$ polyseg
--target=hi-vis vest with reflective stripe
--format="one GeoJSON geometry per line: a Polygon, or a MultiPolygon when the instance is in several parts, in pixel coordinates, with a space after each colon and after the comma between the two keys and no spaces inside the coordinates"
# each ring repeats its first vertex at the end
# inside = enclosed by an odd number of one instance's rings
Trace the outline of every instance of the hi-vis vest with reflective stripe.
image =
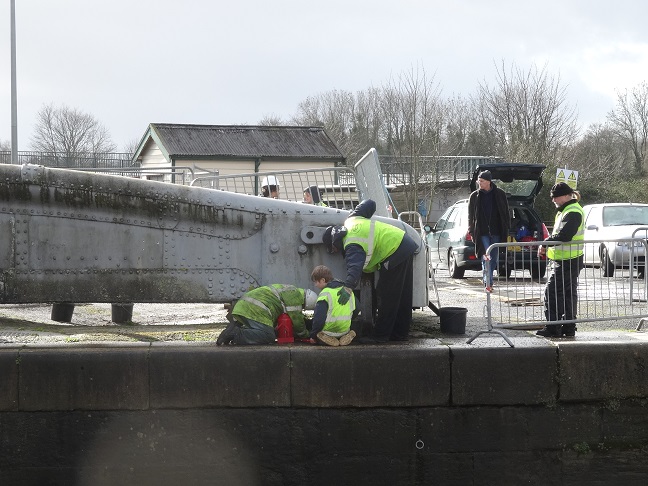
{"type": "Polygon", "coordinates": [[[405,233],[404,231],[389,224],[367,218],[355,216],[347,219],[344,224],[348,231],[343,241],[345,249],[350,244],[357,244],[362,247],[366,254],[363,271],[367,273],[373,272],[379,269],[381,263],[395,251],[402,241],[405,233]]]}
{"type": "MultiPolygon", "coordinates": [[[[577,232],[572,239],[573,242],[584,241],[584,233],[585,219],[582,207],[577,202],[569,205],[556,215],[553,231],[554,236],[560,231],[564,225],[564,216],[569,213],[576,212],[581,215],[581,222],[577,232]]],[[[552,260],[566,260],[576,258],[583,255],[583,244],[573,245],[548,246],[547,251],[547,257],[552,260]]]]}
{"type": "Polygon", "coordinates": [[[274,327],[279,315],[285,312],[290,316],[293,323],[294,336],[305,337],[309,334],[305,326],[304,317],[302,312],[304,300],[304,289],[299,288],[289,285],[274,284],[269,286],[262,286],[245,293],[235,305],[232,311],[233,316],[239,315],[251,319],[269,326],[274,327]]]}
{"type": "Polygon", "coordinates": [[[325,324],[322,331],[339,333],[348,332],[351,325],[352,314],[356,307],[355,296],[352,294],[347,304],[341,304],[337,302],[338,298],[338,292],[341,288],[333,288],[325,287],[319,294],[317,301],[326,301],[328,305],[328,309],[325,324]]]}

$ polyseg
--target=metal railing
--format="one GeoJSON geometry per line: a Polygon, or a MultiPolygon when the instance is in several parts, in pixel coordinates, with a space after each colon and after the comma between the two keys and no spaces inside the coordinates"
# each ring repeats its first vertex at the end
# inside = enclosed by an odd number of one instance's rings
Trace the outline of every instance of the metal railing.
{"type": "Polygon", "coordinates": [[[426,155],[417,157],[401,156],[380,156],[380,165],[385,184],[390,185],[394,184],[429,183],[434,183],[452,181],[461,181],[470,179],[476,167],[481,164],[499,162],[503,161],[503,157],[457,156],[432,156],[426,155]]]}
{"type": "MultiPolygon", "coordinates": [[[[540,246],[556,246],[563,245],[570,247],[582,245],[596,248],[599,244],[612,245],[627,248],[621,260],[616,260],[618,270],[614,273],[614,277],[603,276],[602,263],[586,262],[578,277],[577,297],[574,320],[547,320],[547,297],[544,292],[552,270],[552,263],[548,260],[547,275],[540,271],[535,272],[536,279],[528,274],[529,265],[543,265],[547,262],[536,258],[525,263],[526,270],[513,270],[509,278],[498,277],[491,292],[484,291],[486,299],[485,310],[487,321],[487,329],[476,332],[466,343],[470,343],[482,334],[499,334],[511,347],[515,346],[501,329],[536,329],[544,325],[636,319],[642,319],[636,329],[639,330],[644,319],[648,317],[648,276],[645,271],[645,257],[648,253],[648,240],[641,238],[627,238],[612,240],[585,240],[581,242],[524,242],[522,245],[535,251],[540,246]]],[[[520,242],[495,243],[486,250],[486,255],[496,248],[505,248],[508,252],[523,251],[520,242]]],[[[490,261],[486,260],[486,272],[490,271],[490,261]]],[[[566,302],[560,302],[563,309],[566,302]]]]}
{"type": "Polygon", "coordinates": [[[197,186],[250,195],[261,195],[262,184],[265,178],[272,177],[276,178],[279,188],[277,199],[296,201],[303,201],[303,190],[314,185],[318,186],[322,200],[327,206],[342,209],[352,209],[358,202],[358,195],[355,184],[355,176],[353,170],[347,167],[330,168],[249,173],[244,174],[199,176],[190,181],[190,186],[197,186]]]}
{"type": "MultiPolygon", "coordinates": [[[[69,155],[53,152],[23,151],[18,151],[18,164],[33,164],[57,168],[118,168],[138,166],[139,162],[133,162],[132,159],[133,154],[127,153],[108,153],[86,154],[69,155]]],[[[11,151],[0,151],[0,163],[7,164],[12,164],[11,151]]]]}
{"type": "Polygon", "coordinates": [[[185,166],[149,166],[145,167],[119,168],[80,168],[82,167],[71,168],[71,170],[100,173],[106,173],[128,177],[137,178],[145,178],[149,180],[157,180],[161,182],[170,182],[185,185],[187,180],[192,181],[195,177],[195,171],[193,167],[185,166]]]}
{"type": "MultiPolygon", "coordinates": [[[[425,155],[417,157],[384,155],[379,158],[385,185],[409,184],[415,181],[421,183],[436,183],[444,181],[460,181],[470,179],[475,167],[480,164],[502,161],[502,157],[466,156],[437,156],[425,155]]],[[[18,164],[34,164],[58,168],[114,168],[135,167],[139,166],[139,162],[132,160],[133,154],[127,153],[106,153],[67,155],[54,152],[18,151],[18,164]]],[[[0,163],[7,164],[12,164],[11,151],[0,151],[0,163]]],[[[350,181],[340,180],[340,184],[354,184],[354,178],[350,181]]]]}

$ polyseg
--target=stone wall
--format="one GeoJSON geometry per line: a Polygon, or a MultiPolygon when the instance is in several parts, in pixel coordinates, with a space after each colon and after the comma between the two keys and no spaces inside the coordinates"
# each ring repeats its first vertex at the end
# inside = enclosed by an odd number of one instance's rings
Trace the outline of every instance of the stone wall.
{"type": "Polygon", "coordinates": [[[225,484],[229,485],[378,484],[392,485],[541,484],[645,484],[648,472],[645,454],[648,447],[648,344],[573,343],[525,348],[407,345],[330,348],[306,346],[223,347],[201,344],[84,345],[0,347],[0,484],[22,485],[43,484],[225,484]]]}

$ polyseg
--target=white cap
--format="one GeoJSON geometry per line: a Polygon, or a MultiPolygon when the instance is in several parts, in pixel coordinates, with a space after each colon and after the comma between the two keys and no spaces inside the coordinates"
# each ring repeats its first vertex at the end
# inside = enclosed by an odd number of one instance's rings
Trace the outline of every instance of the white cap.
{"type": "Polygon", "coordinates": [[[279,187],[279,184],[277,179],[275,175],[270,175],[268,176],[263,178],[262,181],[262,187],[272,186],[276,186],[279,187]]]}
{"type": "Polygon", "coordinates": [[[304,305],[305,309],[310,310],[314,310],[317,302],[318,296],[315,292],[309,289],[305,289],[305,301],[304,305]]]}

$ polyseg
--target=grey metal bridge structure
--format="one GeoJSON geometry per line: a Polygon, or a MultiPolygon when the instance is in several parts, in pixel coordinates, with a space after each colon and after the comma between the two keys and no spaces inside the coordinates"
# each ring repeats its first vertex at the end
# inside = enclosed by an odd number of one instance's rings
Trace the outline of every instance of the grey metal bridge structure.
{"type": "MultiPolygon", "coordinates": [[[[324,264],[332,268],[334,275],[345,276],[344,260],[338,255],[329,255],[321,243],[324,230],[329,225],[342,224],[349,211],[212,189],[153,181],[114,175],[30,165],[0,165],[0,303],[51,303],[57,305],[92,302],[117,304],[165,302],[188,303],[231,303],[252,287],[274,283],[288,283],[307,288],[311,287],[310,274],[315,265],[324,264]]],[[[421,244],[415,259],[415,308],[428,306],[428,275],[425,243],[419,232],[403,222],[392,218],[379,217],[384,221],[402,228],[421,244]]],[[[362,309],[366,321],[372,317],[368,307],[362,309]]],[[[372,293],[372,286],[365,283],[362,291],[372,293]]],[[[372,297],[364,302],[370,306],[372,297]]]]}

